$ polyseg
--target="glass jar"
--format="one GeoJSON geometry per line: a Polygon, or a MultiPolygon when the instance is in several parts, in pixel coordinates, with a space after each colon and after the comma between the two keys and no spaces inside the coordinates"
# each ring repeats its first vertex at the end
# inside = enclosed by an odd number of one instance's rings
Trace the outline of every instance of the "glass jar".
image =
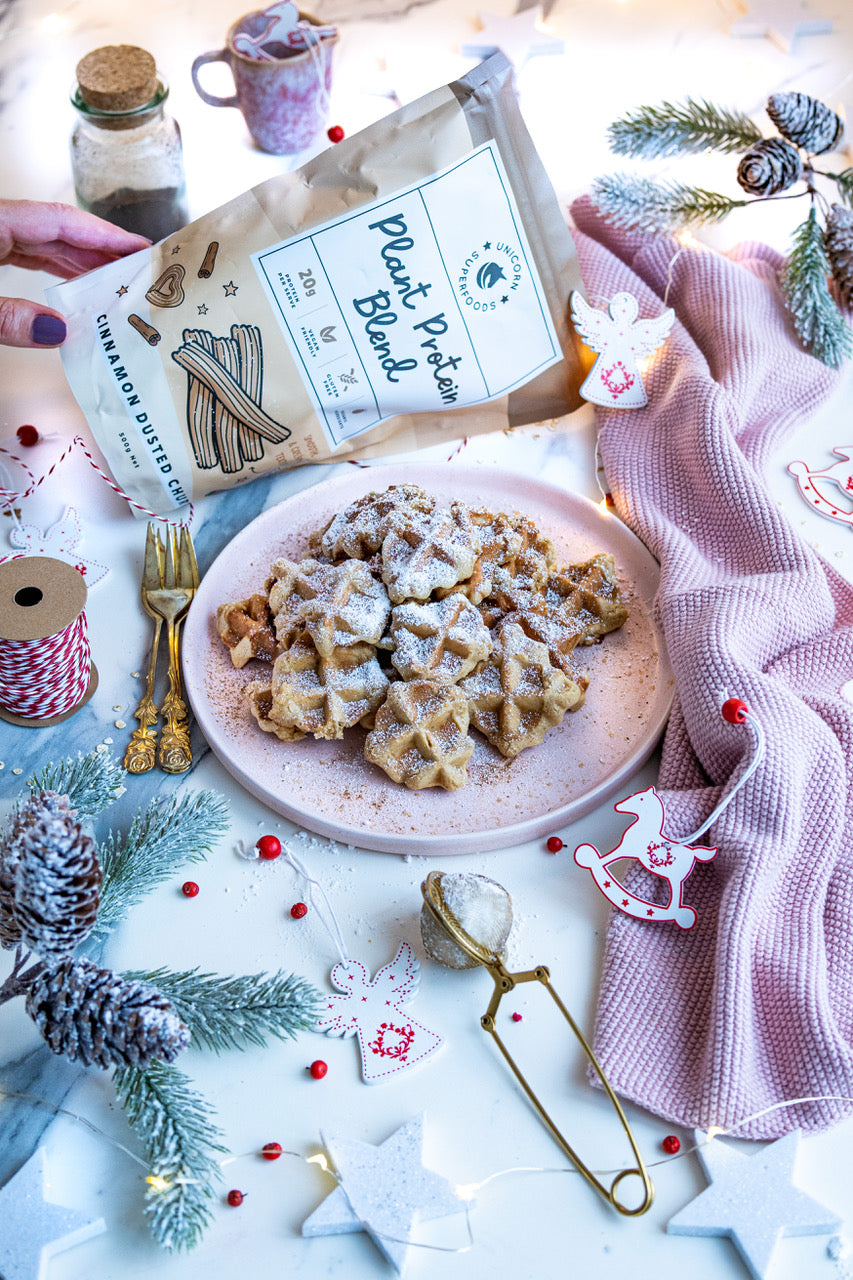
{"type": "Polygon", "coordinates": [[[70,98],[78,116],[71,137],[71,162],[77,203],[83,208],[127,230],[158,241],[187,224],[186,191],[180,130],[177,122],[163,111],[169,89],[157,72],[152,55],[134,46],[106,46],[85,56],[77,66],[77,82],[70,98]]]}

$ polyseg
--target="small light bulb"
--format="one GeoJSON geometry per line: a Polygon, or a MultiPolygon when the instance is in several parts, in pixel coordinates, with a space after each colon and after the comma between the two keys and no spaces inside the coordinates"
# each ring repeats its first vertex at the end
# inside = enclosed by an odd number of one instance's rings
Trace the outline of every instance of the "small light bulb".
{"type": "Polygon", "coordinates": [[[324,1172],[329,1172],[329,1167],[326,1158],[321,1152],[311,1157],[305,1159],[307,1163],[317,1163],[324,1172]]]}
{"type": "Polygon", "coordinates": [[[164,1178],[156,1175],[150,1175],[146,1177],[146,1182],[156,1191],[164,1191],[168,1188],[169,1184],[164,1178]]]}

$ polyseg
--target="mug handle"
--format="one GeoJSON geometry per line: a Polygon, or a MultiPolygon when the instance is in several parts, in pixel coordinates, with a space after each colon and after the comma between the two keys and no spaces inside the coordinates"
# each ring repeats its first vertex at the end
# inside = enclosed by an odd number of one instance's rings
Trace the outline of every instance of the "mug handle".
{"type": "Polygon", "coordinates": [[[239,101],[236,94],[229,97],[219,97],[209,94],[201,85],[198,78],[198,72],[203,65],[214,62],[226,62],[230,66],[229,50],[221,49],[202,54],[195,58],[191,71],[193,84],[197,92],[204,102],[212,106],[227,107],[239,107],[239,101]]]}

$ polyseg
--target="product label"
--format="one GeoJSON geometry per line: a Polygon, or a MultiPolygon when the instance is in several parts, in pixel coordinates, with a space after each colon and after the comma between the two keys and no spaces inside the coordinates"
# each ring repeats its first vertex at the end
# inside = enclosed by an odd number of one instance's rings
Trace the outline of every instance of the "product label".
{"type": "Polygon", "coordinates": [[[508,393],[563,357],[523,227],[498,150],[490,141],[430,179],[255,254],[251,258],[333,448],[399,413],[436,412],[481,403],[508,393]]]}

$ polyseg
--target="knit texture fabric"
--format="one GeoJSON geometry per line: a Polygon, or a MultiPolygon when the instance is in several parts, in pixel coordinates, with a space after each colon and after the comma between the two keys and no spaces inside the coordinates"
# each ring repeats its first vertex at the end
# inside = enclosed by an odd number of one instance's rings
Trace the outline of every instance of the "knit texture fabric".
{"type": "MultiPolygon", "coordinates": [[[[650,403],[636,411],[596,409],[601,457],[617,512],[661,563],[656,612],[674,670],[676,695],[663,746],[658,791],[666,808],[666,834],[675,839],[700,827],[753,748],[746,728],[723,721],[719,709],[725,697],[742,697],[766,733],[765,759],[704,837],[719,849],[714,861],[693,866],[684,898],[699,914],[692,930],[638,921],[614,910],[609,923],[594,1035],[596,1052],[615,1090],[651,1111],[687,1127],[738,1126],[738,1136],[760,1138],[828,1127],[851,1112],[853,1101],[817,1101],[779,1108],[784,1101],[817,1095],[853,1098],[853,707],[839,692],[853,674],[853,589],[798,536],[767,490],[761,472],[770,454],[840,386],[839,374],[802,351],[777,286],[781,257],[765,245],[746,244],[729,254],[614,229],[584,197],[571,207],[581,268],[590,303],[601,308],[619,290],[636,295],[642,317],[659,316],[665,301],[677,314],[671,337],[645,380],[650,403]]],[[[638,866],[629,885],[647,897],[654,877],[638,866]]]]}

